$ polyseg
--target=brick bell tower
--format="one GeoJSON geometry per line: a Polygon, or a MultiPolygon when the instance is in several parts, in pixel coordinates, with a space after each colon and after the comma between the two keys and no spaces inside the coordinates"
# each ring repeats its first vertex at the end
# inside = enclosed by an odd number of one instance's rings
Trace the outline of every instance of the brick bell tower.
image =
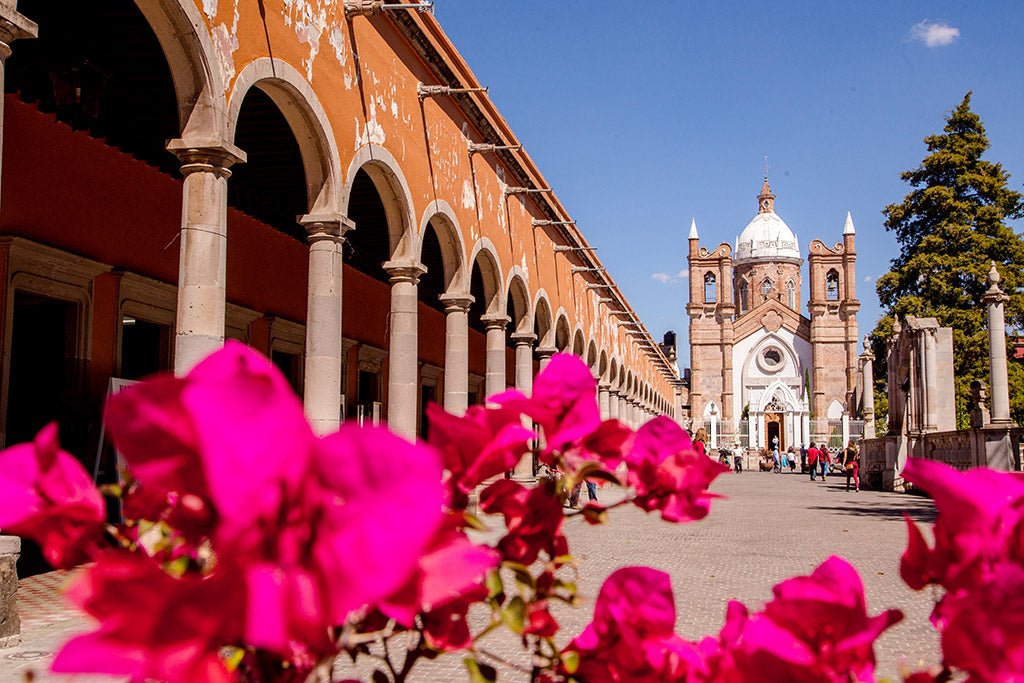
{"type": "MultiPolygon", "coordinates": [[[[841,241],[831,248],[818,239],[810,242],[808,259],[810,296],[808,306],[810,320],[813,375],[812,413],[816,421],[827,419],[832,400],[842,400],[844,412],[853,412],[853,396],[856,386],[858,329],[856,315],[861,305],[856,295],[855,250],[855,230],[852,218],[848,212],[845,222],[841,241]]],[[[827,430],[812,427],[812,432],[823,433],[827,430]]]]}

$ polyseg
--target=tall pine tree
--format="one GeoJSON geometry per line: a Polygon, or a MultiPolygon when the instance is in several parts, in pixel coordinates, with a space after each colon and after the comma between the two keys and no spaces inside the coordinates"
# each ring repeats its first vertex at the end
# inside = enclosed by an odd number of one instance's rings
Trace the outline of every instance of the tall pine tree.
{"type": "MultiPolygon", "coordinates": [[[[970,91],[948,117],[942,134],[925,137],[928,153],[920,167],[900,174],[913,188],[901,203],[888,205],[884,210],[886,230],[894,231],[900,250],[889,272],[877,280],[877,294],[886,313],[874,330],[876,358],[884,359],[884,341],[891,333],[893,318],[906,316],[933,317],[953,330],[955,393],[959,427],[966,426],[970,381],[977,379],[989,381],[988,346],[985,308],[980,304],[991,262],[995,261],[1002,278],[1000,285],[1010,297],[1005,309],[1008,325],[1020,330],[1024,325],[1024,240],[1005,221],[1024,217],[1024,196],[1008,188],[1009,175],[1000,164],[981,159],[990,145],[979,116],[972,111],[970,91]]],[[[1024,368],[1011,362],[1011,410],[1019,423],[1024,416],[1024,368]]],[[[875,374],[884,377],[884,362],[875,374]]]]}

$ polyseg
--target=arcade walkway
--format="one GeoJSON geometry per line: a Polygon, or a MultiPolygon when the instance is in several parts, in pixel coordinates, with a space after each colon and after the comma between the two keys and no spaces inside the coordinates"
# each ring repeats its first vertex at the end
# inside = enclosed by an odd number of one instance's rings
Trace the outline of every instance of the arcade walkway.
{"type": "MultiPolygon", "coordinates": [[[[622,565],[647,564],[670,572],[674,577],[680,633],[689,638],[719,631],[728,599],[737,598],[756,610],[770,597],[772,584],[791,575],[808,572],[832,553],[844,556],[858,568],[864,580],[871,614],[888,607],[900,607],[906,614],[905,620],[882,637],[877,648],[880,676],[893,676],[902,657],[913,663],[923,656],[928,663],[938,660],[937,638],[927,618],[931,608],[931,594],[911,592],[899,579],[898,563],[907,539],[902,514],[906,512],[919,522],[931,520],[932,506],[926,499],[901,494],[843,491],[844,478],[812,483],[804,475],[748,472],[723,476],[714,489],[727,497],[714,502],[711,515],[701,522],[676,527],[631,509],[613,511],[613,524],[604,528],[590,527],[577,518],[568,527],[571,550],[581,563],[580,593],[590,599],[608,574],[622,565]]],[[[85,620],[56,607],[53,574],[22,582],[23,643],[20,647],[0,651],[0,683],[17,683],[20,670],[44,668],[51,653],[71,633],[86,626],[85,620]]],[[[424,668],[416,681],[467,681],[461,656],[448,656],[424,668]]],[[[583,608],[555,613],[567,634],[576,633],[590,620],[593,604],[589,599],[583,608]]],[[[483,641],[483,648],[519,662],[513,640],[495,638],[483,641]]],[[[498,680],[512,681],[525,680],[524,676],[505,670],[498,680]]],[[[69,679],[43,675],[37,681],[64,681],[69,679]]],[[[617,492],[601,489],[600,495],[610,501],[617,492]]],[[[76,678],[91,683],[112,679],[76,678]]],[[[366,676],[367,672],[338,672],[366,676]]]]}

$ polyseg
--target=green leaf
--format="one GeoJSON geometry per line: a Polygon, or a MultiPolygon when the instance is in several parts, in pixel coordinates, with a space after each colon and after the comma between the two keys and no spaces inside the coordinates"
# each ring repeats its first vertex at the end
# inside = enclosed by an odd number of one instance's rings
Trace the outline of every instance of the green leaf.
{"type": "Polygon", "coordinates": [[[482,522],[476,515],[468,512],[463,512],[464,520],[467,527],[479,531],[484,532],[489,531],[489,527],[482,522]]]}
{"type": "Polygon", "coordinates": [[[504,623],[516,634],[521,634],[525,627],[525,614],[526,608],[525,603],[521,597],[515,596],[502,611],[501,616],[504,623]]]}
{"type": "Polygon", "coordinates": [[[494,683],[497,679],[497,673],[494,667],[481,663],[473,657],[466,657],[463,661],[470,675],[470,679],[471,683],[494,683]]]}
{"type": "Polygon", "coordinates": [[[562,653],[562,664],[568,674],[572,675],[579,669],[580,659],[578,652],[571,650],[562,653]]]}
{"type": "Polygon", "coordinates": [[[593,506],[588,504],[581,511],[586,521],[592,525],[602,525],[608,523],[608,513],[606,508],[604,507],[593,506]]]}

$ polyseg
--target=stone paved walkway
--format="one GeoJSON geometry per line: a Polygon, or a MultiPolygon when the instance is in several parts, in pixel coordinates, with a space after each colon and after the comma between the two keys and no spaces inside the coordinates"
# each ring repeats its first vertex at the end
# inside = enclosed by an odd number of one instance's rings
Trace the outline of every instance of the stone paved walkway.
{"type": "MultiPolygon", "coordinates": [[[[898,563],[907,539],[902,515],[906,512],[920,522],[932,521],[931,501],[913,496],[872,492],[846,493],[841,478],[812,483],[803,475],[749,472],[721,477],[713,489],[727,497],[714,502],[711,515],[701,522],[674,526],[631,508],[613,511],[612,525],[592,528],[576,518],[567,526],[571,550],[581,563],[579,590],[588,600],[584,606],[555,613],[567,635],[577,633],[591,619],[592,600],[605,577],[620,566],[644,564],[668,571],[674,578],[680,633],[689,638],[719,632],[728,599],[738,599],[757,610],[770,598],[772,585],[792,575],[807,573],[831,554],[843,555],[859,569],[865,583],[870,613],[897,606],[906,613],[906,619],[880,639],[877,649],[880,675],[894,676],[900,660],[937,662],[938,639],[927,619],[933,601],[930,592],[914,593],[899,580],[898,563]]],[[[20,681],[19,672],[30,667],[40,670],[61,640],[86,622],[66,610],[53,610],[45,601],[36,614],[22,614],[27,627],[21,647],[0,651],[0,683],[20,681]]],[[[467,681],[460,656],[443,657],[422,670],[416,681],[467,681]]],[[[517,654],[515,639],[501,637],[484,640],[484,648],[523,666],[527,662],[517,654]]],[[[524,680],[524,676],[502,666],[501,680],[524,680]]],[[[42,675],[37,681],[64,681],[68,679],[42,675]]],[[[601,497],[610,498],[618,493],[602,489],[601,497]]],[[[365,669],[340,673],[366,675],[365,669]]],[[[90,682],[109,679],[77,679],[90,682]]]]}

